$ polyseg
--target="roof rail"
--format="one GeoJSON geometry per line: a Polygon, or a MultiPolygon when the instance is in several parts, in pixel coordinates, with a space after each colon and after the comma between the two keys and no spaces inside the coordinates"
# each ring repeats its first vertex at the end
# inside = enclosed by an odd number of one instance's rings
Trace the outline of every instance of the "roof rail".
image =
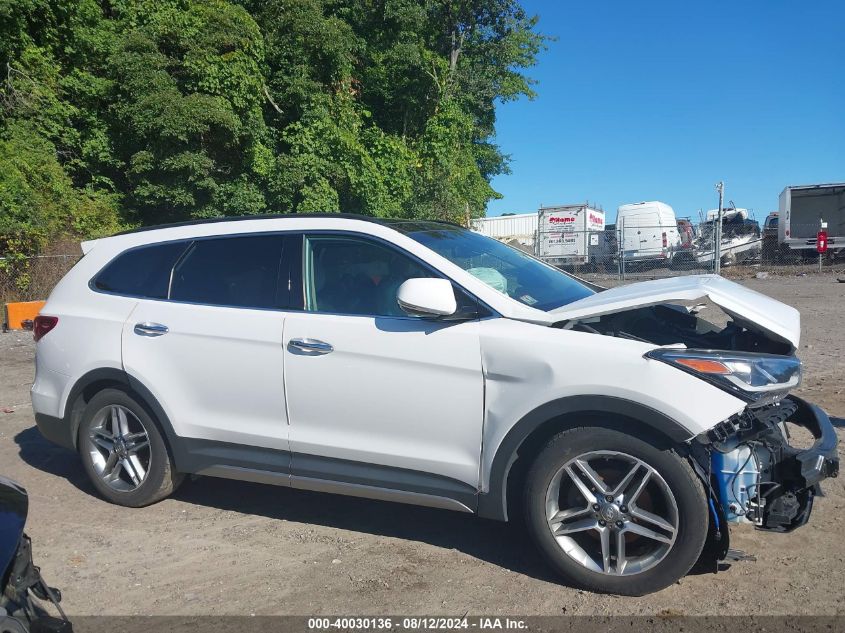
{"type": "Polygon", "coordinates": [[[356,214],[322,212],[320,213],[302,213],[246,215],[236,216],[223,216],[204,219],[200,219],[146,226],[119,232],[114,235],[125,235],[161,229],[226,222],[233,222],[253,220],[289,219],[307,217],[339,218],[366,221],[377,223],[383,223],[390,219],[356,214]]]}

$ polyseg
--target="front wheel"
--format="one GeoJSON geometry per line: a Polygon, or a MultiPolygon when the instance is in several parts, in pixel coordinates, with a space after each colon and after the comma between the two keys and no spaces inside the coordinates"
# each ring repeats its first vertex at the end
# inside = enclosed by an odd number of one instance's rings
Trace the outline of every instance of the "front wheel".
{"type": "Polygon", "coordinates": [[[525,495],[528,527],[541,551],[556,570],[575,584],[593,591],[626,595],[642,595],[662,589],[684,576],[696,562],[702,550],[708,530],[708,509],[703,487],[688,463],[674,452],[620,431],[596,427],[582,427],[564,431],[553,438],[539,454],[528,472],[525,495]]]}

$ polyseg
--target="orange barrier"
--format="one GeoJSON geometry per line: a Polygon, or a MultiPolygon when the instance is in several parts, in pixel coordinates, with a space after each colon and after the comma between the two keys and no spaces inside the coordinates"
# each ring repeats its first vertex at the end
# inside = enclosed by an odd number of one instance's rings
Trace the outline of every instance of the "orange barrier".
{"type": "Polygon", "coordinates": [[[33,320],[38,314],[45,304],[45,301],[31,301],[27,302],[6,303],[6,322],[9,328],[14,330],[19,329],[24,329],[23,321],[33,320]]]}

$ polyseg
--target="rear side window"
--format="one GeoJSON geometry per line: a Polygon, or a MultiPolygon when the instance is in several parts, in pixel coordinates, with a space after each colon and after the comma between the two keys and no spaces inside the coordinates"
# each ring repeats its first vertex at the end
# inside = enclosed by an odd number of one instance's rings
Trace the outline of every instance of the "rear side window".
{"type": "Polygon", "coordinates": [[[174,268],[170,299],[178,301],[233,307],[258,308],[278,308],[277,292],[283,239],[280,235],[260,235],[254,236],[225,238],[196,241],[174,268]]]}
{"type": "Polygon", "coordinates": [[[130,296],[157,299],[167,298],[171,270],[178,259],[188,246],[188,242],[171,242],[141,247],[124,252],[107,265],[94,280],[93,285],[96,289],[107,292],[130,296]]]}

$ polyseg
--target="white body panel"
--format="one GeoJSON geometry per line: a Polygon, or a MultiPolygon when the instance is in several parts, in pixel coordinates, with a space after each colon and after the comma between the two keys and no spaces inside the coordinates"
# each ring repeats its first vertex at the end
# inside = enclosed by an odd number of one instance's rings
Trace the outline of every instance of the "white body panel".
{"type": "Polygon", "coordinates": [[[270,310],[253,310],[140,299],[123,330],[123,358],[126,372],[146,386],[165,410],[178,436],[190,438],[198,438],[288,450],[287,425],[285,410],[282,341],[284,313],[270,310]],[[164,324],[169,330],[164,336],[150,337],[136,334],[133,327],[140,323],[164,324]]]}
{"type": "Polygon", "coordinates": [[[477,322],[441,323],[413,318],[290,313],[285,326],[285,366],[292,453],[301,453],[434,473],[477,486],[478,482],[484,392],[477,322]],[[315,356],[293,353],[288,342],[296,338],[314,339],[332,345],[333,352],[315,356]]]}
{"type": "Polygon", "coordinates": [[[616,222],[618,242],[626,260],[649,259],[662,259],[669,258],[674,250],[680,247],[681,240],[674,211],[670,205],[656,201],[622,205],[618,208],[616,222]]]}
{"type": "Polygon", "coordinates": [[[67,398],[76,381],[90,371],[105,368],[122,369],[120,340],[124,322],[135,306],[137,299],[95,293],[88,288],[88,279],[117,253],[109,252],[106,257],[81,261],[68,272],[51,294],[43,314],[61,314],[61,335],[43,338],[36,347],[36,377],[32,389],[35,410],[59,417],[63,416],[67,398]],[[96,301],[96,309],[92,309],[92,300],[96,301]]]}
{"type": "Polygon", "coordinates": [[[481,340],[486,382],[486,412],[484,436],[483,484],[487,486],[491,464],[497,448],[513,424],[544,403],[570,396],[593,395],[622,398],[660,411],[683,426],[691,438],[745,408],[744,402],[692,376],[676,370],[664,363],[643,358],[643,354],[656,346],[639,342],[553,328],[544,328],[505,319],[492,319],[481,322],[481,340]]]}

